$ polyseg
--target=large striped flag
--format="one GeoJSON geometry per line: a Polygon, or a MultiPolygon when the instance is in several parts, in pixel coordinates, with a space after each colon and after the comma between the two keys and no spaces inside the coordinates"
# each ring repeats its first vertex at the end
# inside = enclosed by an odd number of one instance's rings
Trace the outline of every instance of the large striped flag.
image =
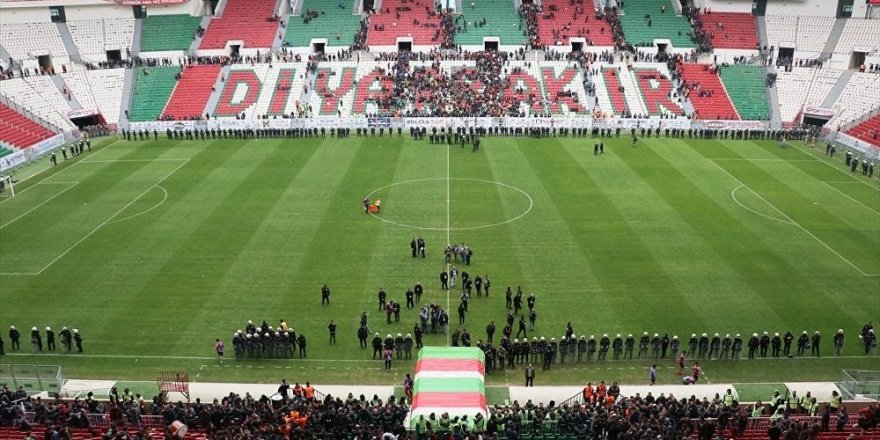
{"type": "Polygon", "coordinates": [[[444,413],[448,413],[451,418],[467,415],[470,422],[479,413],[488,418],[488,412],[485,394],[484,373],[484,354],[479,348],[461,347],[424,347],[419,352],[415,375],[413,404],[410,415],[410,423],[413,427],[421,414],[427,417],[434,412],[438,418],[444,413]]]}

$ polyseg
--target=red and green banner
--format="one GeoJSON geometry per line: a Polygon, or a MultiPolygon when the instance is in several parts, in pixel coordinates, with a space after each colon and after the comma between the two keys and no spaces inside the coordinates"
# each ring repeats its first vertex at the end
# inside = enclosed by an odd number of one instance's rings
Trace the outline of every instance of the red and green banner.
{"type": "Polygon", "coordinates": [[[410,417],[410,424],[414,427],[421,415],[427,418],[433,413],[439,419],[445,412],[451,418],[466,416],[472,421],[477,414],[487,417],[487,406],[485,394],[484,369],[484,354],[480,349],[463,347],[426,347],[420,350],[415,372],[414,395],[410,417]]]}

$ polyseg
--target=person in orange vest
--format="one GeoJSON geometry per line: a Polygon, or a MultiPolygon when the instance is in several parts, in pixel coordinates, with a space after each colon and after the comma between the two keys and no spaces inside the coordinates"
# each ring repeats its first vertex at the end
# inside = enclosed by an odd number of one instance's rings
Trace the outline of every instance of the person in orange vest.
{"type": "Polygon", "coordinates": [[[585,403],[589,403],[593,401],[594,395],[594,393],[593,388],[591,383],[589,383],[584,387],[583,392],[583,398],[585,403]]]}
{"type": "Polygon", "coordinates": [[[604,401],[607,393],[607,389],[605,384],[604,381],[601,381],[596,390],[597,392],[598,398],[600,401],[604,401]]]}
{"type": "Polygon", "coordinates": [[[305,387],[304,388],[304,397],[308,400],[314,400],[315,395],[315,391],[314,387],[311,386],[309,382],[307,382],[305,387]]]}
{"type": "Polygon", "coordinates": [[[297,382],[294,387],[293,391],[295,396],[299,397],[303,397],[304,396],[304,392],[302,386],[297,382]]]}

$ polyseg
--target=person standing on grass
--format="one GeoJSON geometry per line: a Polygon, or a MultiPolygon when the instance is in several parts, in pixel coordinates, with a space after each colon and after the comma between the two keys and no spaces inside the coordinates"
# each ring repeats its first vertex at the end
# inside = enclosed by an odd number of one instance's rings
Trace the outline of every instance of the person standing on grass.
{"type": "Polygon", "coordinates": [[[835,335],[833,340],[834,344],[834,352],[835,356],[841,356],[844,344],[844,334],[843,329],[839,329],[835,335]]]}
{"type": "Polygon", "coordinates": [[[819,331],[815,331],[815,332],[811,339],[811,351],[814,356],[819,357],[820,357],[819,349],[819,345],[821,340],[821,336],[819,331]]]}
{"type": "Polygon", "coordinates": [[[385,368],[386,371],[390,371],[393,358],[393,352],[391,348],[387,347],[384,351],[383,356],[385,368]]]}
{"type": "Polygon", "coordinates": [[[649,370],[649,378],[650,384],[651,386],[655,385],[656,381],[656,364],[652,364],[652,365],[649,370]]]}
{"type": "Polygon", "coordinates": [[[322,301],[322,305],[329,305],[330,303],[330,296],[331,292],[329,288],[325,283],[321,289],[322,301]]]}
{"type": "Polygon", "coordinates": [[[218,358],[218,362],[221,366],[223,364],[224,348],[224,343],[220,340],[222,339],[217,338],[215,341],[215,345],[214,347],[218,358]]]}
{"type": "Polygon", "coordinates": [[[336,343],[336,334],[337,326],[333,320],[331,320],[328,325],[329,337],[329,344],[331,344],[332,345],[336,343]]]}
{"type": "Polygon", "coordinates": [[[692,376],[694,380],[693,383],[695,384],[698,382],[699,378],[702,374],[702,370],[699,362],[697,360],[694,365],[692,369],[692,376]]]}
{"type": "Polygon", "coordinates": [[[533,387],[534,385],[533,383],[535,375],[535,369],[531,363],[529,363],[525,370],[525,386],[528,387],[533,387]]]}
{"type": "Polygon", "coordinates": [[[687,352],[685,351],[681,351],[683,352],[679,355],[678,362],[679,367],[678,374],[678,375],[682,375],[684,372],[685,365],[687,352]]]}

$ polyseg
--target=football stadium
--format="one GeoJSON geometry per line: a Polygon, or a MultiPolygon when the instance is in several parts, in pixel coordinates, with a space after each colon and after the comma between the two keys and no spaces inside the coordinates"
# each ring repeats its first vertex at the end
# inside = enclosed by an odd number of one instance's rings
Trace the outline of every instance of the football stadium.
{"type": "Polygon", "coordinates": [[[0,440],[185,439],[403,440],[408,439],[675,440],[880,439],[880,364],[875,326],[880,322],[880,7],[869,0],[0,0],[0,440]]]}

